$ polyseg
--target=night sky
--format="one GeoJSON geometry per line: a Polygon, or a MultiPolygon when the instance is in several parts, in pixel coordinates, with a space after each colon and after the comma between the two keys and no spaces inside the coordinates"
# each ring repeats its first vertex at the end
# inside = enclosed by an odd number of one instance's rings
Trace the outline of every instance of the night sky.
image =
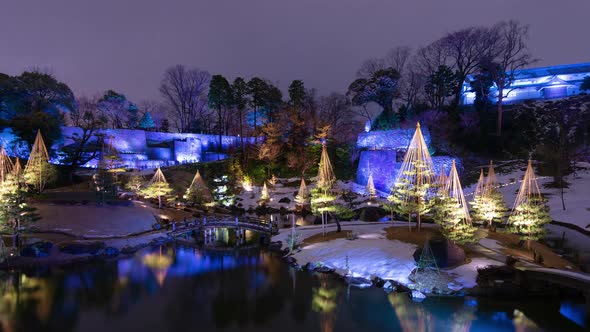
{"type": "Polygon", "coordinates": [[[530,25],[530,49],[541,60],[537,66],[590,61],[590,44],[586,33],[590,0],[551,1],[545,0],[407,0],[162,0],[69,0],[2,0],[0,7],[0,71],[12,75],[34,66],[46,69],[70,86],[77,95],[93,95],[108,88],[124,93],[132,100],[159,99],[158,87],[165,68],[175,64],[183,64],[208,70],[213,74],[220,73],[232,79],[237,75],[249,78],[255,75],[267,78],[284,89],[292,79],[303,79],[308,87],[316,87],[322,95],[333,91],[344,92],[362,61],[370,57],[382,56],[391,48],[398,45],[423,46],[450,31],[470,25],[482,24],[490,25],[500,20],[513,18],[530,25]]]}

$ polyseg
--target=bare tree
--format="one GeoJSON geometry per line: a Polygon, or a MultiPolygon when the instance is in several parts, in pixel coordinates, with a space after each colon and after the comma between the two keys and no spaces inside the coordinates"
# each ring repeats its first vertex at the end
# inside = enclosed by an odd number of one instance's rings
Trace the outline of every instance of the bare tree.
{"type": "Polygon", "coordinates": [[[355,139],[362,127],[362,123],[356,117],[351,104],[347,97],[343,94],[333,93],[327,96],[323,96],[318,99],[319,122],[318,127],[328,126],[332,129],[330,131],[331,138],[338,142],[349,142],[355,139]]]}
{"type": "Polygon", "coordinates": [[[181,65],[177,65],[166,70],[160,86],[160,91],[171,109],[172,120],[180,132],[187,132],[197,130],[206,131],[210,131],[210,125],[205,118],[208,117],[207,102],[207,98],[208,88],[211,76],[208,72],[197,68],[188,69],[181,65]]]}
{"type": "Polygon", "coordinates": [[[485,27],[476,26],[463,29],[450,33],[441,39],[442,44],[446,51],[450,67],[454,69],[456,77],[460,83],[455,89],[452,104],[455,108],[459,103],[462,91],[462,84],[470,74],[474,73],[477,69],[482,59],[487,58],[496,51],[497,41],[494,27],[492,29],[485,27]]]}
{"type": "Polygon", "coordinates": [[[399,46],[393,48],[388,52],[383,60],[384,64],[384,67],[391,67],[397,70],[401,74],[403,78],[407,63],[410,56],[412,52],[411,48],[407,46],[399,46]]]}
{"type": "Polygon", "coordinates": [[[385,62],[382,58],[372,58],[365,60],[361,65],[356,74],[357,78],[367,78],[372,76],[376,71],[384,69],[386,67],[385,62]]]}
{"type": "Polygon", "coordinates": [[[528,38],[528,25],[521,25],[518,21],[511,20],[509,21],[503,21],[494,26],[494,33],[497,37],[495,48],[494,67],[497,69],[491,71],[493,80],[497,87],[498,94],[497,98],[497,129],[496,133],[499,137],[502,132],[503,99],[505,98],[504,92],[510,85],[514,79],[515,71],[537,61],[532,56],[528,49],[526,42],[528,38]]]}
{"type": "Polygon", "coordinates": [[[440,39],[426,46],[419,49],[416,53],[413,58],[413,68],[415,68],[416,72],[423,76],[423,77],[427,77],[433,73],[442,65],[447,65],[449,57],[448,50],[443,43],[442,39],[440,39]]]}

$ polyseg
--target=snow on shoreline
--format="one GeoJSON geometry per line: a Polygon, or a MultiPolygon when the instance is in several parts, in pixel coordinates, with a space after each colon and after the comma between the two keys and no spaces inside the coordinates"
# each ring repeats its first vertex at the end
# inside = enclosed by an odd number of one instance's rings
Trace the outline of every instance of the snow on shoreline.
{"type": "MultiPolygon", "coordinates": [[[[336,274],[345,275],[349,269],[353,276],[369,279],[374,276],[384,279],[389,279],[408,286],[412,282],[407,278],[416,265],[413,255],[417,247],[416,245],[402,242],[397,240],[387,240],[384,229],[395,225],[393,224],[374,223],[366,224],[343,225],[343,231],[353,230],[359,235],[356,240],[339,239],[303,246],[300,251],[296,252],[293,256],[301,266],[310,263],[319,263],[335,269],[336,274]]],[[[488,265],[499,265],[499,262],[484,258],[474,258],[471,262],[448,271],[464,288],[473,288],[476,284],[477,268],[488,265]]],[[[298,233],[302,234],[302,239],[322,232],[321,228],[315,227],[302,227],[297,229],[298,233]]],[[[286,239],[291,229],[282,229],[279,235],[273,237],[273,241],[282,241],[284,248],[286,244],[286,239]]]]}

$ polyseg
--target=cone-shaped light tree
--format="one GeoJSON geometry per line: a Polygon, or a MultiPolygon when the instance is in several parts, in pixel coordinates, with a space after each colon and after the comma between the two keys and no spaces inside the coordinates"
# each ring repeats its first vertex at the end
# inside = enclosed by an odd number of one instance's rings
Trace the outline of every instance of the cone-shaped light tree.
{"type": "Polygon", "coordinates": [[[411,216],[416,214],[418,229],[421,227],[421,215],[430,211],[432,200],[435,180],[434,166],[429,152],[420,128],[420,124],[417,123],[416,130],[410,143],[400,169],[398,173],[391,193],[387,200],[393,203],[395,211],[399,214],[408,216],[409,227],[411,230],[411,216]]]}
{"type": "Polygon", "coordinates": [[[528,245],[530,240],[539,240],[545,233],[543,225],[551,221],[549,213],[549,209],[546,205],[537,182],[532,165],[532,161],[528,160],[528,165],[510,216],[508,219],[508,230],[513,233],[519,235],[522,240],[526,240],[528,245]]]}
{"type": "Polygon", "coordinates": [[[309,194],[304,178],[302,178],[301,181],[298,193],[295,198],[295,201],[297,205],[302,206],[309,204],[309,194]]]}
{"type": "Polygon", "coordinates": [[[28,206],[26,202],[26,187],[22,182],[20,162],[17,157],[16,164],[13,164],[3,147],[0,152],[0,228],[13,234],[19,233],[21,224],[36,220],[37,216],[33,212],[35,209],[28,206]]]}
{"type": "Polygon", "coordinates": [[[434,212],[434,219],[441,227],[442,233],[450,240],[456,243],[463,244],[475,241],[475,234],[476,228],[472,225],[467,204],[463,192],[454,160],[451,169],[446,186],[440,190],[436,202],[434,212]]]}
{"type": "Polygon", "coordinates": [[[27,163],[25,167],[24,176],[25,181],[35,192],[40,193],[44,190],[45,186],[55,180],[56,172],[53,166],[49,162],[49,155],[40,131],[38,131],[27,163]]]}
{"type": "Polygon", "coordinates": [[[185,195],[182,197],[186,200],[194,204],[199,205],[209,204],[209,203],[213,202],[213,197],[209,189],[200,174],[198,169],[190,185],[187,189],[185,195]]]}
{"type": "Polygon", "coordinates": [[[12,172],[12,174],[16,176],[19,181],[22,181],[22,171],[23,171],[20,160],[17,156],[14,165],[12,172]]]}
{"type": "Polygon", "coordinates": [[[366,187],[366,191],[368,195],[370,200],[374,200],[377,196],[377,192],[375,187],[372,175],[372,172],[369,176],[366,187]]]}
{"type": "Polygon", "coordinates": [[[323,233],[325,236],[325,226],[327,223],[327,212],[333,209],[332,203],[337,197],[331,192],[334,183],[336,179],[333,170],[328,154],[325,142],[322,142],[322,151],[319,165],[317,185],[315,189],[312,192],[311,204],[313,212],[321,214],[322,218],[322,227],[323,233]]]}
{"type": "Polygon", "coordinates": [[[5,181],[9,175],[13,173],[14,166],[11,160],[8,156],[3,146],[0,150],[0,183],[5,181]]]}
{"type": "Polygon", "coordinates": [[[478,186],[472,204],[474,220],[486,223],[490,226],[492,226],[493,222],[501,222],[507,211],[503,195],[499,189],[499,185],[495,173],[493,163],[491,160],[488,171],[488,175],[483,186],[480,188],[480,182],[478,182],[478,186]]]}
{"type": "Polygon", "coordinates": [[[260,200],[264,202],[268,201],[270,199],[270,195],[265,181],[262,188],[261,193],[260,200]]]}
{"type": "Polygon", "coordinates": [[[167,198],[172,193],[172,189],[167,182],[165,177],[160,168],[159,167],[149,183],[141,192],[142,195],[147,198],[157,198],[159,208],[161,209],[163,205],[162,203],[163,199],[167,198]]]}

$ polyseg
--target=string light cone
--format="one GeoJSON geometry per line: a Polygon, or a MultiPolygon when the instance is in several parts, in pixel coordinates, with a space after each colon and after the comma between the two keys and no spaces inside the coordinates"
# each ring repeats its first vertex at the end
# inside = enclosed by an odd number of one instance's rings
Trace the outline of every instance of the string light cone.
{"type": "Polygon", "coordinates": [[[21,175],[22,171],[22,167],[20,162],[20,158],[17,157],[15,161],[12,173],[17,177],[18,177],[21,175]]]}
{"type": "Polygon", "coordinates": [[[433,190],[433,185],[436,181],[433,162],[421,130],[419,122],[417,123],[416,130],[408,147],[402,164],[395,181],[395,186],[392,191],[391,200],[397,207],[398,213],[408,215],[409,226],[411,230],[410,222],[412,214],[416,214],[418,229],[421,229],[421,214],[429,212],[430,200],[434,195],[433,190]]]}
{"type": "Polygon", "coordinates": [[[193,179],[184,196],[185,199],[190,200],[198,204],[204,204],[209,203],[213,201],[213,197],[209,189],[200,174],[198,169],[193,179]]]}
{"type": "Polygon", "coordinates": [[[325,191],[331,189],[336,179],[334,173],[333,168],[331,164],[327,150],[325,142],[322,146],[322,151],[320,161],[318,174],[317,187],[325,191]]]}
{"type": "Polygon", "coordinates": [[[372,175],[372,172],[369,176],[367,183],[366,190],[370,200],[372,200],[376,198],[377,196],[377,192],[374,183],[372,175]]]}
{"type": "Polygon", "coordinates": [[[439,176],[437,180],[437,183],[440,189],[444,189],[446,187],[448,179],[448,177],[444,169],[441,169],[439,176]]]}
{"type": "Polygon", "coordinates": [[[480,175],[478,180],[474,194],[474,199],[483,195],[484,191],[485,181],[483,167],[480,171],[480,175]]]}
{"type": "Polygon", "coordinates": [[[519,235],[521,239],[526,241],[537,240],[543,236],[545,232],[543,225],[551,221],[549,214],[549,210],[544,201],[532,166],[532,161],[529,159],[526,171],[513,207],[511,215],[508,220],[508,230],[519,235]]]}
{"type": "Polygon", "coordinates": [[[453,198],[456,202],[460,206],[462,217],[466,222],[470,222],[470,218],[468,206],[465,199],[456,167],[455,160],[453,160],[451,169],[447,183],[445,191],[448,193],[449,197],[453,198]]]}
{"type": "Polygon", "coordinates": [[[50,169],[48,152],[40,131],[38,130],[28,161],[25,167],[25,181],[35,189],[39,193],[43,191],[48,179],[48,173],[50,169]]]}
{"type": "Polygon", "coordinates": [[[298,205],[303,206],[307,204],[309,204],[309,193],[305,182],[303,178],[302,177],[298,193],[295,198],[295,201],[298,205]]]}
{"type": "Polygon", "coordinates": [[[144,197],[149,198],[158,198],[158,205],[161,210],[162,206],[162,198],[163,198],[171,194],[173,190],[170,187],[164,175],[159,167],[156,172],[150,181],[147,187],[142,190],[141,193],[144,197]]]}
{"type": "Polygon", "coordinates": [[[490,161],[490,166],[489,164],[488,172],[484,188],[484,192],[488,192],[493,189],[497,188],[498,184],[498,182],[494,169],[493,161],[490,161]]]}
{"type": "Polygon", "coordinates": [[[461,185],[456,166],[455,161],[453,161],[451,169],[446,186],[437,199],[434,216],[435,221],[441,226],[442,233],[451,241],[461,244],[469,243],[475,240],[475,234],[476,228],[472,225],[468,207],[461,185]]]}
{"type": "Polygon", "coordinates": [[[270,197],[268,189],[265,181],[263,185],[263,186],[261,193],[261,197],[259,198],[263,201],[266,201],[270,199],[270,197]]]}
{"type": "Polygon", "coordinates": [[[8,156],[4,147],[3,146],[0,150],[0,182],[5,182],[8,176],[9,175],[13,173],[14,166],[9,156],[8,156]]]}

